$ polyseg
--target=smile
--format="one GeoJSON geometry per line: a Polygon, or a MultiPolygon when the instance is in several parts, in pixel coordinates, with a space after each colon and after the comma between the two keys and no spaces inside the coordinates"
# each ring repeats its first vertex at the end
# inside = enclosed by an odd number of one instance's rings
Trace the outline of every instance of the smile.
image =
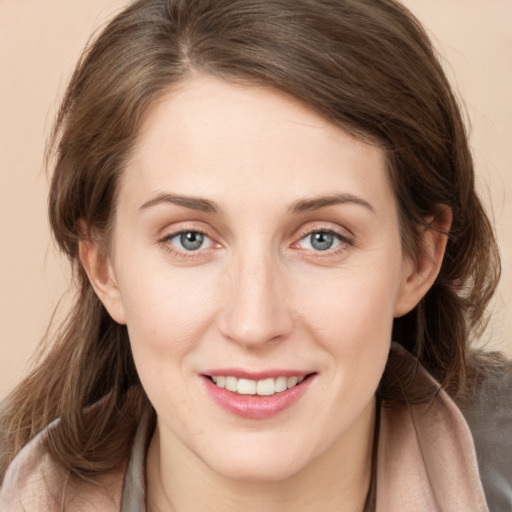
{"type": "Polygon", "coordinates": [[[207,392],[214,402],[230,414],[247,419],[266,419],[277,415],[297,402],[311,387],[318,376],[316,372],[311,373],[286,371],[273,371],[271,376],[269,371],[260,373],[259,375],[241,370],[230,371],[226,369],[222,371],[216,371],[211,374],[202,374],[207,392]],[[232,374],[238,372],[238,377],[232,374]]]}
{"type": "Polygon", "coordinates": [[[233,376],[212,376],[211,379],[216,386],[241,395],[249,395],[270,396],[285,391],[298,385],[304,380],[304,377],[294,376],[288,377],[284,376],[280,376],[276,378],[268,378],[260,380],[255,380],[242,378],[238,378],[233,376]]]}

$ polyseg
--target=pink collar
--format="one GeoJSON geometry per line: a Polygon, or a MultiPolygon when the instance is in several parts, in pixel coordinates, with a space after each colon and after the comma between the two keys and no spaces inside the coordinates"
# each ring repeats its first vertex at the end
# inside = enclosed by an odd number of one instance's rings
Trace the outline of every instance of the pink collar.
{"type": "Polygon", "coordinates": [[[440,389],[438,384],[415,360],[407,351],[394,343],[390,356],[391,366],[406,368],[408,372],[414,368],[414,389],[433,389],[438,390],[429,402],[416,404],[382,402],[377,454],[376,512],[408,512],[412,511],[431,512],[488,512],[479,473],[473,440],[468,426],[462,414],[447,393],[440,389]]]}

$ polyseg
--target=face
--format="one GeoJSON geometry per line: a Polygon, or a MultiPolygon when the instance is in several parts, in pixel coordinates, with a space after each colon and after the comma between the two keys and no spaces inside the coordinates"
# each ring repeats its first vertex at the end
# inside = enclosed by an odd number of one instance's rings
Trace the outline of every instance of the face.
{"type": "Polygon", "coordinates": [[[331,453],[358,444],[370,424],[375,392],[385,365],[389,349],[393,317],[406,307],[411,265],[402,253],[395,198],[387,178],[384,153],[378,148],[356,140],[292,98],[271,89],[233,85],[213,78],[197,77],[181,84],[156,104],[148,116],[134,152],[121,180],[105,288],[99,293],[111,314],[119,323],[126,323],[140,380],[157,413],[161,445],[224,475],[252,479],[277,479],[289,476],[331,453]]]}

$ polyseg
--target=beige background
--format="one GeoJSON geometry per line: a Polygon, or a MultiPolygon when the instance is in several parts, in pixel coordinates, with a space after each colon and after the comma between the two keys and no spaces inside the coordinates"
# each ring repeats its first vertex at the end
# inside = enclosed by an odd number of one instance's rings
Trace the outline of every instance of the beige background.
{"type": "MultiPolygon", "coordinates": [[[[58,257],[52,243],[46,218],[47,178],[42,166],[44,145],[58,100],[82,47],[94,29],[119,8],[126,4],[126,0],[0,0],[0,399],[17,382],[27,367],[30,356],[44,332],[59,299],[67,289],[69,280],[66,260],[58,257]]],[[[449,74],[464,100],[472,126],[472,141],[477,164],[480,190],[487,204],[492,204],[503,255],[504,270],[502,282],[494,307],[491,326],[485,336],[492,346],[501,348],[512,354],[512,202],[512,0],[403,0],[427,27],[442,55],[449,74]]],[[[70,293],[61,303],[60,311],[64,310],[70,293]]]]}

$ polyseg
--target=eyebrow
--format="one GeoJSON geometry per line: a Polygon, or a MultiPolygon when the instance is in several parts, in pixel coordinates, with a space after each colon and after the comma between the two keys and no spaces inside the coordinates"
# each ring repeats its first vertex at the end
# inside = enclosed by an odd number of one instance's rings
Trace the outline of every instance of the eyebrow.
{"type": "Polygon", "coordinates": [[[163,193],[158,195],[144,203],[139,209],[147,209],[156,205],[169,203],[195,210],[208,213],[220,213],[220,207],[210,200],[191,196],[187,196],[163,193]]]}
{"type": "Polygon", "coordinates": [[[302,199],[293,203],[289,209],[293,213],[305,212],[319,209],[330,206],[349,203],[359,205],[364,207],[375,214],[375,210],[372,205],[365,200],[359,197],[349,193],[340,193],[338,194],[334,194],[321,196],[309,199],[302,199]]]}
{"type": "MultiPolygon", "coordinates": [[[[373,213],[375,213],[373,206],[365,200],[352,194],[345,193],[334,194],[321,196],[308,199],[302,199],[293,203],[288,210],[292,213],[300,213],[319,209],[330,206],[349,203],[359,205],[364,207],[373,213]]],[[[164,193],[158,195],[144,203],[140,208],[142,210],[147,209],[156,205],[168,203],[207,213],[213,213],[217,214],[221,212],[220,207],[215,203],[207,199],[196,197],[164,193]]]]}

